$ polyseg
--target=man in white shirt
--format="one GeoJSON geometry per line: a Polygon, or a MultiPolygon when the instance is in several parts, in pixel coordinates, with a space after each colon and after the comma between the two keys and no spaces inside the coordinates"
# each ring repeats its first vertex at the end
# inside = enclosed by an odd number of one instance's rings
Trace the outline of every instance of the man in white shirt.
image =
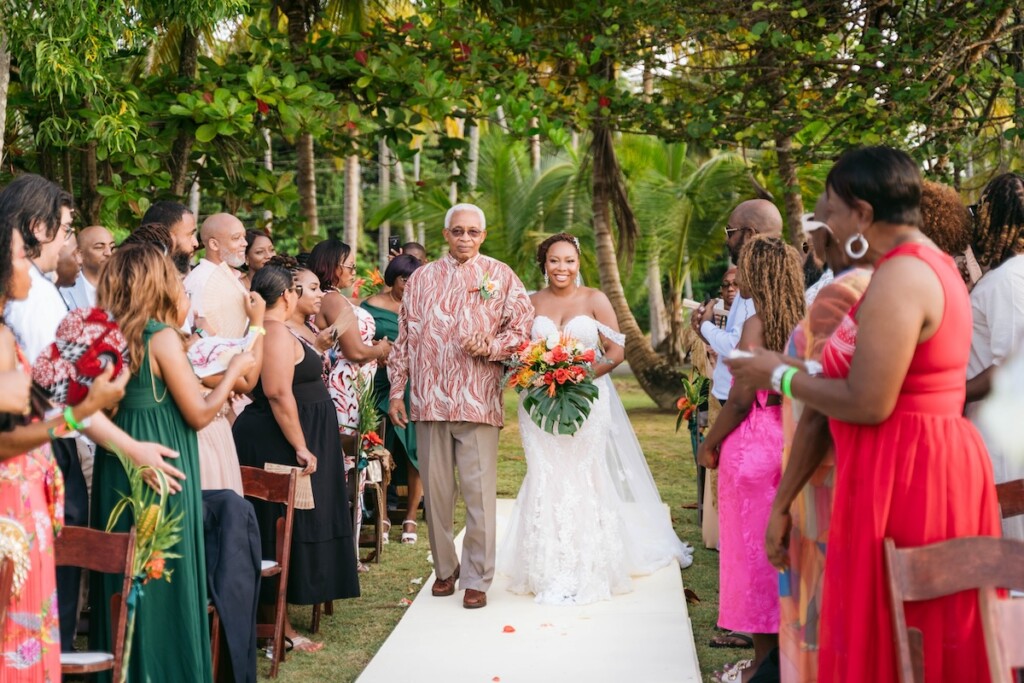
{"type": "MultiPolygon", "coordinates": [[[[719,328],[712,322],[716,300],[711,301],[695,311],[691,318],[693,328],[718,356],[712,378],[712,393],[723,405],[726,401],[732,384],[731,374],[723,360],[737,347],[744,323],[755,312],[752,299],[737,294],[728,312],[725,330],[719,328]]],[[[743,246],[750,237],[757,235],[768,235],[779,236],[782,232],[782,217],[776,206],[768,200],[757,199],[741,202],[730,215],[726,228],[727,246],[733,263],[737,263],[743,246]]]]}
{"type": "Polygon", "coordinates": [[[244,264],[246,243],[244,226],[240,220],[231,214],[219,213],[210,216],[202,223],[201,238],[205,248],[205,255],[183,281],[191,303],[190,318],[196,327],[201,328],[205,324],[214,328],[204,330],[216,336],[235,338],[243,337],[248,324],[244,314],[247,293],[240,280],[239,268],[244,264]],[[232,283],[223,288],[207,287],[212,277],[216,277],[219,282],[232,283]]]}
{"type": "Polygon", "coordinates": [[[60,293],[69,310],[94,307],[96,303],[96,289],[100,268],[110,257],[115,244],[112,234],[103,226],[90,226],[80,231],[77,236],[77,252],[82,266],[73,286],[60,288],[60,293]]]}

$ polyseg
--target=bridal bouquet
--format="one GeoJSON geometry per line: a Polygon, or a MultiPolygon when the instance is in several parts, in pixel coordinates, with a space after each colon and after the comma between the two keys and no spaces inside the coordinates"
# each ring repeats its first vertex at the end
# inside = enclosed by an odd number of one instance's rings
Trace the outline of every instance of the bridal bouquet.
{"type": "Polygon", "coordinates": [[[573,435],[587,418],[598,395],[598,388],[593,384],[595,353],[594,349],[584,347],[578,340],[570,336],[555,333],[545,338],[524,343],[508,361],[507,385],[521,394],[525,393],[523,406],[535,424],[549,434],[573,435]]]}

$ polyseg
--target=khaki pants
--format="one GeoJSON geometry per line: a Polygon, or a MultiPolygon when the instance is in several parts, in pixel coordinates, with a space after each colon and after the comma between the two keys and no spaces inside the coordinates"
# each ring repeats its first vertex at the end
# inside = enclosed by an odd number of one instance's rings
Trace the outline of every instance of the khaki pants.
{"type": "Polygon", "coordinates": [[[417,422],[416,427],[418,459],[423,483],[430,544],[436,575],[442,579],[450,577],[461,564],[459,588],[487,591],[494,577],[496,542],[496,495],[498,427],[471,422],[417,422]],[[466,529],[460,562],[454,543],[454,509],[459,488],[466,505],[466,529]],[[456,483],[455,468],[459,471],[459,487],[456,483]]]}

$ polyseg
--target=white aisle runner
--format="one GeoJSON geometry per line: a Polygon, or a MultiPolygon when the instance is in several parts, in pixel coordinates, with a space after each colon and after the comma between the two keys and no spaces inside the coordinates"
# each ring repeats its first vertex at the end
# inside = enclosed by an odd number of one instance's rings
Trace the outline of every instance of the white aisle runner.
{"type": "MultiPolygon", "coordinates": [[[[699,668],[678,565],[674,563],[651,576],[634,578],[634,592],[582,607],[537,605],[531,596],[519,596],[506,591],[507,580],[499,573],[487,594],[488,607],[468,611],[462,607],[463,590],[442,599],[429,594],[434,574],[424,580],[423,588],[393,632],[358,679],[356,683],[544,683],[603,682],[670,683],[701,682],[699,668]]],[[[498,549],[514,501],[502,498],[497,505],[498,549]]],[[[426,534],[421,535],[420,547],[428,549],[426,534]]],[[[462,532],[455,541],[461,551],[462,532]]]]}

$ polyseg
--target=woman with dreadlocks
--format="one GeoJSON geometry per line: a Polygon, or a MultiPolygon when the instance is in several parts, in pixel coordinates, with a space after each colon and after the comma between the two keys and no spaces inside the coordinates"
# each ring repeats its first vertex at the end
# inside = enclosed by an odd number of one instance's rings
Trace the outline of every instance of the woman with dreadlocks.
{"type": "MultiPolygon", "coordinates": [[[[783,441],[781,397],[777,391],[767,391],[734,381],[726,403],[698,451],[698,460],[703,466],[719,470],[720,588],[719,628],[753,634],[755,660],[742,662],[738,668],[747,668],[744,679],[755,671],[778,644],[779,616],[778,575],[765,553],[765,530],[780,478],[783,441]]],[[[802,262],[796,250],[777,237],[760,236],[746,242],[738,262],[738,282],[741,296],[753,298],[756,313],[745,322],[737,349],[763,347],[782,353],[793,330],[805,314],[802,262]]],[[[736,674],[730,671],[723,679],[736,679],[736,674]]]]}
{"type": "MultiPolygon", "coordinates": [[[[973,334],[967,369],[967,414],[975,423],[981,400],[990,392],[993,369],[1002,364],[1019,348],[1024,337],[1024,214],[1024,177],[1008,172],[993,179],[984,189],[975,213],[974,250],[983,274],[971,293],[973,320],[973,334]]],[[[999,483],[1024,477],[1024,467],[1004,455],[982,428],[992,462],[995,483],[999,483]]],[[[1003,520],[1003,536],[1024,540],[1024,516],[1003,520]]]]}

